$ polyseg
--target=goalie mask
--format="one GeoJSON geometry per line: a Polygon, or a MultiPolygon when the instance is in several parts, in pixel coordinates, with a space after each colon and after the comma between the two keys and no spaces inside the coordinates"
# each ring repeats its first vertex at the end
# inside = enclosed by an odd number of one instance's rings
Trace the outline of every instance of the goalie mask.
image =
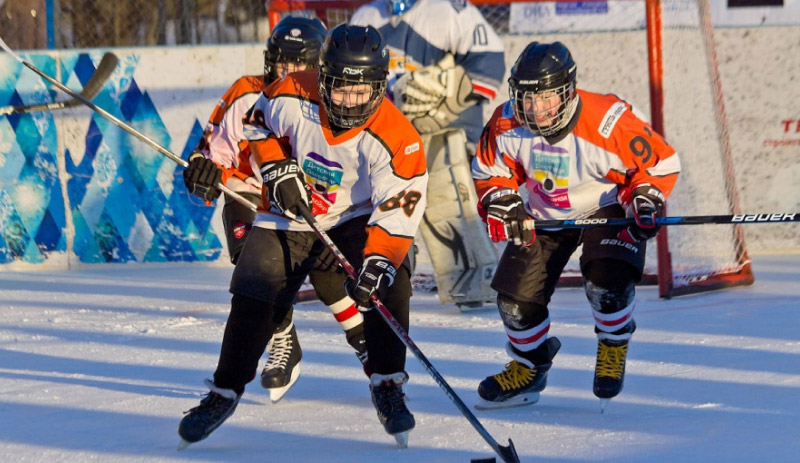
{"type": "Polygon", "coordinates": [[[270,83],[283,77],[286,73],[316,67],[318,61],[320,49],[325,39],[327,31],[322,21],[316,18],[312,19],[299,17],[286,17],[277,24],[267,42],[264,54],[264,69],[266,82],[270,83]]]}
{"type": "Polygon", "coordinates": [[[386,0],[389,10],[392,16],[401,15],[407,12],[416,2],[416,0],[386,0]]]}
{"type": "Polygon", "coordinates": [[[319,90],[321,100],[329,121],[337,127],[346,129],[363,125],[378,108],[383,99],[386,90],[389,62],[389,55],[383,38],[379,31],[370,25],[365,27],[342,24],[333,29],[327,38],[320,55],[319,90]]]}
{"type": "Polygon", "coordinates": [[[576,79],[576,66],[568,49],[560,42],[545,44],[533,42],[525,48],[513,66],[508,80],[509,86],[509,96],[514,115],[521,126],[538,135],[546,137],[557,135],[569,125],[578,105],[578,100],[575,87],[576,79]]]}

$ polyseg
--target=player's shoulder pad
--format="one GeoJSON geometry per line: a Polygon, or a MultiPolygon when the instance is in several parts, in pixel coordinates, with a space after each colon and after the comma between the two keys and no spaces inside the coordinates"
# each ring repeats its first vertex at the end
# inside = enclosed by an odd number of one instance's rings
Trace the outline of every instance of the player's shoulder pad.
{"type": "Polygon", "coordinates": [[[384,99],[375,117],[365,129],[373,137],[387,150],[388,155],[392,157],[392,161],[396,174],[404,178],[410,178],[425,174],[427,166],[425,159],[423,143],[419,134],[412,124],[394,104],[384,99]]]}
{"type": "Polygon", "coordinates": [[[283,78],[273,82],[264,90],[264,94],[271,99],[280,96],[294,97],[319,103],[318,77],[318,69],[312,69],[289,74],[283,78]]]}
{"type": "Polygon", "coordinates": [[[577,131],[588,131],[592,132],[596,131],[599,136],[607,140],[617,127],[622,123],[630,122],[629,119],[637,117],[633,114],[631,105],[627,102],[613,94],[601,94],[582,90],[578,90],[579,97],[581,98],[581,117],[578,124],[583,126],[582,129],[578,128],[577,131]]]}

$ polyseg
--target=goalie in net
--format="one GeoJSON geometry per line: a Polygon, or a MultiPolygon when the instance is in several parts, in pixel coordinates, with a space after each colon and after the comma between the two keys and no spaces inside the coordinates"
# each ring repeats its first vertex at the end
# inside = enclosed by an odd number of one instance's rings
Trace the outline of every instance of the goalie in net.
{"type": "Polygon", "coordinates": [[[450,0],[376,0],[357,9],[350,20],[350,24],[375,26],[384,36],[391,56],[388,95],[422,135],[430,177],[428,188],[429,200],[420,231],[433,265],[440,301],[444,303],[455,303],[463,308],[480,306],[486,301],[495,299],[489,284],[497,263],[498,251],[484,234],[476,210],[477,198],[469,171],[475,145],[483,128],[482,104],[496,96],[505,72],[503,44],[477,8],[470,3],[450,0]]]}

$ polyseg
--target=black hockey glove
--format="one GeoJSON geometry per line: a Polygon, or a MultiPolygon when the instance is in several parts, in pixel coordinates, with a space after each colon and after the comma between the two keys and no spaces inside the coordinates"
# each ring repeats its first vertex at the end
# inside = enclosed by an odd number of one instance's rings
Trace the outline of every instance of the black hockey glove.
{"type": "Polygon", "coordinates": [[[345,289],[349,297],[353,299],[358,309],[362,311],[368,311],[373,308],[371,300],[373,293],[381,300],[385,294],[387,289],[393,284],[396,273],[396,269],[390,260],[383,256],[377,255],[373,255],[366,258],[359,272],[358,280],[354,281],[352,278],[348,278],[345,283],[345,289]]]}
{"type": "Polygon", "coordinates": [[[217,185],[222,182],[223,171],[211,160],[207,158],[200,152],[193,152],[189,158],[189,164],[183,173],[184,183],[188,191],[192,194],[209,203],[220,196],[221,192],[217,185]]]}
{"type": "Polygon", "coordinates": [[[642,184],[632,189],[623,187],[618,194],[618,201],[626,211],[626,216],[634,218],[636,223],[619,232],[618,238],[622,240],[633,244],[650,239],[656,236],[660,228],[656,223],[656,219],[663,214],[665,197],[662,192],[655,186],[648,184],[642,184]]]}
{"type": "Polygon", "coordinates": [[[303,205],[308,208],[310,201],[310,190],[303,179],[301,170],[295,159],[289,158],[276,161],[267,162],[261,165],[260,170],[269,202],[271,212],[285,215],[291,218],[289,214],[299,216],[300,207],[303,205]]]}
{"type": "Polygon", "coordinates": [[[493,242],[508,241],[513,241],[514,245],[529,246],[535,241],[535,232],[533,228],[533,219],[527,214],[521,197],[517,192],[509,188],[494,189],[483,196],[481,203],[487,214],[486,220],[488,233],[493,242]]]}

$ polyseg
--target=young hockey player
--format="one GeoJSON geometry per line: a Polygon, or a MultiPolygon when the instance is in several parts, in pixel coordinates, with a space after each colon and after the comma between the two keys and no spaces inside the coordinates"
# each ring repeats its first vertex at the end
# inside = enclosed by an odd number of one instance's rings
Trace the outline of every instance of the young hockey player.
{"type": "Polygon", "coordinates": [[[503,372],[485,378],[479,385],[480,408],[496,408],[536,403],[546,385],[547,373],[560,346],[558,338],[548,335],[550,324],[548,305],[565,264],[582,243],[580,266],[597,333],[597,353],[593,390],[603,406],[622,390],[628,345],[635,328],[633,316],[636,283],[642,276],[647,240],[657,235],[656,221],[681,169],[679,159],[673,148],[639,116],[631,105],[612,94],[603,95],[575,89],[577,67],[568,49],[560,42],[549,44],[532,42],[524,49],[511,70],[509,100],[496,109],[480,140],[472,171],[489,234],[494,241],[508,241],[492,283],[508,340],[506,348],[512,359],[503,372]],[[571,229],[534,231],[531,226],[538,219],[616,218],[634,216],[636,225],[623,229],[603,227],[580,230],[571,229]],[[517,190],[524,185],[528,197],[524,202],[517,190]]]}
{"type": "MultiPolygon", "coordinates": [[[[226,139],[227,135],[219,126],[226,114],[239,123],[267,85],[291,72],[317,67],[320,49],[328,31],[320,20],[286,16],[274,29],[266,44],[263,75],[241,77],[228,90],[215,108],[208,123],[203,137],[189,160],[189,166],[184,172],[184,180],[188,191],[207,201],[213,201],[221,194],[215,185],[224,178],[226,186],[239,193],[255,204],[261,201],[261,179],[254,172],[249,160],[250,152],[246,140],[242,140],[232,150],[226,139]]],[[[324,252],[310,278],[319,298],[328,306],[345,332],[348,343],[354,348],[368,376],[369,368],[364,340],[362,316],[344,290],[345,275],[338,267],[332,254],[324,252]]],[[[261,385],[268,389],[273,402],[279,401],[299,377],[302,352],[290,309],[267,347],[267,361],[261,375],[261,385]]],[[[236,264],[255,216],[254,211],[226,197],[222,215],[231,261],[236,264]]]]}
{"type": "Polygon", "coordinates": [[[505,72],[503,44],[477,8],[468,2],[456,0],[376,0],[356,10],[349,23],[375,26],[384,36],[391,55],[389,85],[389,95],[423,136],[430,175],[429,205],[421,225],[421,234],[433,264],[440,302],[455,303],[463,309],[480,306],[494,297],[490,281],[498,259],[496,248],[480,230],[480,217],[476,214],[477,200],[470,173],[470,162],[483,126],[483,104],[495,97],[505,72]]]}
{"type": "Polygon", "coordinates": [[[326,230],[348,260],[359,270],[358,281],[348,280],[349,293],[364,313],[366,344],[372,370],[370,385],[372,400],[385,430],[403,444],[416,422],[406,407],[402,387],[409,377],[405,371],[406,348],[376,310],[371,310],[370,296],[377,295],[400,324],[408,330],[411,283],[407,254],[425,208],[427,176],[422,142],[410,122],[389,102],[384,100],[389,58],[383,39],[375,28],[343,25],[333,28],[321,51],[320,69],[293,73],[267,87],[248,113],[245,127],[226,114],[219,128],[229,131],[229,142],[235,145],[247,130],[251,157],[263,181],[263,201],[233,274],[230,289],[233,297],[214,380],[205,380],[211,392],[180,421],[179,432],[184,444],[204,439],[234,412],[247,383],[253,379],[261,352],[289,309],[305,277],[312,271],[324,245],[297,212],[310,206],[321,228],[326,230]]]}

